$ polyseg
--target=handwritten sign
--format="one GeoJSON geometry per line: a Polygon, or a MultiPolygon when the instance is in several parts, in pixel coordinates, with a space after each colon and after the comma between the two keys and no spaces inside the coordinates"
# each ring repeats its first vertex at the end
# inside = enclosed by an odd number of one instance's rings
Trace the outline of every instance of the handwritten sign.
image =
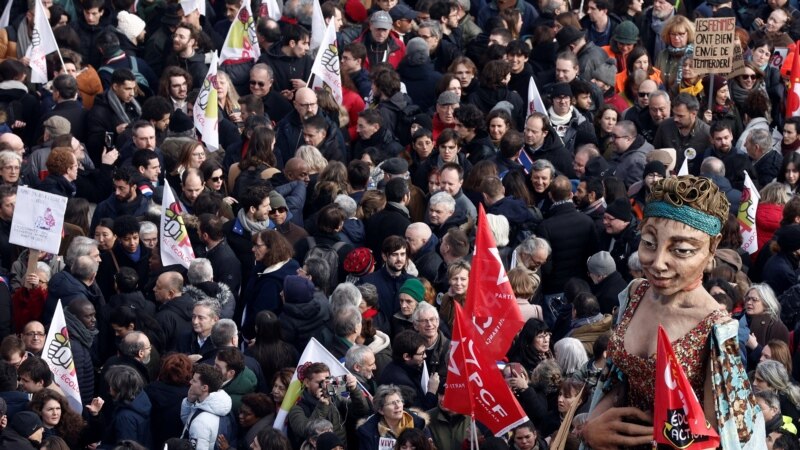
{"type": "Polygon", "coordinates": [[[733,64],[735,31],[736,26],[735,18],[712,18],[706,19],[698,18],[695,22],[695,28],[696,32],[694,54],[694,70],[700,73],[731,73],[733,64]]]}
{"type": "Polygon", "coordinates": [[[67,198],[62,196],[20,186],[17,191],[16,207],[14,212],[9,240],[13,244],[54,254],[58,254],[62,236],[67,198]]]}

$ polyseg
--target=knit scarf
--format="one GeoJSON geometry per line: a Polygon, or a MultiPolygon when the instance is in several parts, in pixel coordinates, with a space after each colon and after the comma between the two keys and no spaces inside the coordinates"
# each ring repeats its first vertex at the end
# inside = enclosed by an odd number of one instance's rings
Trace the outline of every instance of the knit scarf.
{"type": "Polygon", "coordinates": [[[557,133],[560,137],[564,137],[565,133],[570,121],[573,116],[574,107],[570,106],[567,114],[562,116],[555,113],[551,106],[548,111],[551,123],[553,127],[557,133]]]}
{"type": "Polygon", "coordinates": [[[123,105],[120,99],[116,95],[112,89],[107,90],[107,98],[109,105],[121,123],[131,124],[133,121],[138,119],[141,115],[141,108],[135,98],[131,99],[130,103],[135,110],[136,117],[132,118],[129,116],[125,109],[125,105],[123,105]]]}
{"type": "Polygon", "coordinates": [[[756,83],[752,89],[746,89],[739,84],[738,80],[734,79],[728,84],[731,97],[737,105],[741,105],[746,103],[747,96],[753,91],[760,88],[760,81],[756,83]]]}
{"type": "Polygon", "coordinates": [[[702,93],[704,88],[701,80],[699,80],[695,83],[690,85],[683,83],[679,90],[680,93],[688,93],[695,97],[702,93]]]}
{"type": "Polygon", "coordinates": [[[244,209],[240,209],[237,215],[237,218],[242,225],[246,230],[252,234],[268,229],[269,224],[269,220],[261,222],[256,221],[252,220],[247,217],[244,209]]]}
{"type": "Polygon", "coordinates": [[[680,86],[682,82],[683,76],[683,65],[686,59],[693,56],[693,44],[689,44],[685,47],[681,48],[676,48],[669,45],[667,46],[667,50],[670,55],[680,56],[680,60],[678,64],[677,73],[677,85],[680,86]]]}
{"type": "MultiPolygon", "coordinates": [[[[655,36],[660,36],[666,22],[669,18],[663,20],[658,18],[654,15],[652,15],[652,20],[650,26],[653,31],[655,36]]],[[[664,47],[664,43],[658,37],[655,41],[655,46],[653,55],[658,55],[664,47]]],[[[674,13],[670,17],[674,16],[674,13]]]]}
{"type": "Polygon", "coordinates": [[[73,314],[69,310],[64,309],[65,320],[70,334],[70,338],[75,339],[87,348],[91,347],[95,338],[99,334],[99,330],[90,330],[73,314]]]}
{"type": "Polygon", "coordinates": [[[796,139],[792,144],[787,145],[782,142],[784,141],[781,141],[781,152],[784,157],[796,151],[800,148],[800,139],[796,139]]]}

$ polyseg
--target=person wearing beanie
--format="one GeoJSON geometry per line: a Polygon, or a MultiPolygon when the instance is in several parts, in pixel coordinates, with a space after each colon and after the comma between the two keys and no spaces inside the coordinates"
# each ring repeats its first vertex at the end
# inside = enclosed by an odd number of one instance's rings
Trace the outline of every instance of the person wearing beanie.
{"type": "Polygon", "coordinates": [[[402,331],[414,329],[411,317],[420,302],[424,302],[425,292],[425,287],[419,279],[415,278],[409,278],[403,283],[398,292],[397,301],[399,305],[399,310],[392,316],[390,337],[392,338],[402,331]]]}
{"type": "Polygon", "coordinates": [[[800,249],[800,225],[793,224],[784,226],[780,228],[776,231],[774,236],[777,242],[778,250],[766,263],[763,270],[763,282],[767,283],[773,290],[776,296],[780,296],[783,292],[792,286],[797,283],[797,269],[800,264],[800,258],[797,254],[797,250],[800,249]]]}
{"type": "Polygon", "coordinates": [[[127,43],[120,41],[121,46],[125,49],[126,44],[133,44],[134,49],[142,43],[144,42],[146,33],[145,28],[145,22],[139,16],[123,10],[118,13],[117,18],[117,28],[127,40],[127,43]]]}
{"type": "Polygon", "coordinates": [[[307,237],[308,233],[305,229],[299,226],[292,221],[293,216],[287,205],[285,198],[274,190],[269,193],[270,203],[269,219],[275,224],[275,230],[282,234],[289,242],[293,246],[299,241],[307,237]]]}
{"type": "Polygon", "coordinates": [[[618,295],[625,287],[628,284],[617,270],[616,262],[608,251],[601,251],[591,256],[587,262],[588,274],[592,283],[591,290],[599,307],[599,311],[603,314],[612,314],[614,309],[618,306],[618,295]]]}
{"type": "Polygon", "coordinates": [[[361,278],[373,272],[375,268],[375,260],[372,251],[365,247],[359,247],[350,252],[345,259],[344,264],[344,269],[347,273],[347,277],[346,281],[357,284],[361,278]]]}
{"type": "Polygon", "coordinates": [[[344,445],[342,441],[335,433],[331,432],[326,432],[318,436],[316,440],[316,450],[344,450],[344,445]]]}
{"type": "Polygon", "coordinates": [[[632,20],[624,20],[616,26],[611,38],[610,44],[602,47],[610,57],[616,60],[617,73],[627,73],[626,61],[628,56],[633,49],[639,42],[639,30],[632,20]]]}
{"type": "Polygon", "coordinates": [[[625,198],[618,198],[606,206],[603,222],[604,231],[600,238],[600,248],[608,251],[614,259],[618,270],[627,281],[630,277],[627,262],[629,256],[638,249],[640,237],[638,230],[638,220],[633,216],[630,202],[625,198]]]}
{"type": "Polygon", "coordinates": [[[313,337],[322,339],[322,331],[330,317],[330,306],[314,297],[315,286],[309,279],[298,275],[289,275],[284,280],[282,295],[283,305],[279,318],[282,331],[283,340],[299,349],[303,349],[306,343],[313,337]]]}
{"type": "Polygon", "coordinates": [[[703,118],[708,123],[724,121],[730,122],[733,126],[733,136],[739,136],[744,129],[741,116],[736,105],[731,98],[728,80],[724,77],[720,75],[707,75],[702,79],[703,89],[707,96],[711,92],[712,103],[711,110],[707,109],[708,105],[708,97],[700,104],[704,111],[703,118]],[[713,92],[711,89],[712,78],[713,80],[713,92]]]}
{"type": "Polygon", "coordinates": [[[635,124],[630,121],[618,121],[613,130],[615,155],[614,162],[616,166],[613,173],[616,177],[621,179],[625,184],[628,187],[644,179],[644,167],[646,163],[647,154],[654,149],[654,145],[646,141],[644,137],[639,134],[635,124]]]}
{"type": "MultiPolygon", "coordinates": [[[[549,120],[553,132],[559,136],[552,136],[556,141],[560,137],[564,147],[568,150],[570,154],[574,154],[576,148],[588,143],[598,144],[594,127],[588,119],[573,106],[574,99],[571,87],[567,81],[553,84],[549,93],[553,105],[548,110],[549,120]]],[[[592,79],[593,72],[589,72],[589,79],[592,79]]],[[[570,174],[571,170],[563,173],[570,174]]]]}
{"type": "Polygon", "coordinates": [[[629,196],[632,200],[632,207],[634,210],[634,216],[638,218],[642,218],[647,197],[654,183],[666,177],[666,167],[661,161],[653,160],[646,164],[643,173],[643,180],[632,185],[629,190],[629,196]]]}
{"type": "Polygon", "coordinates": [[[24,411],[14,414],[8,421],[8,426],[5,428],[0,436],[0,449],[5,450],[33,450],[38,449],[43,437],[44,427],[41,419],[38,414],[32,411],[24,411]]]}
{"type": "Polygon", "coordinates": [[[616,91],[616,84],[617,74],[615,65],[608,63],[597,67],[594,71],[592,81],[603,93],[604,103],[613,107],[620,116],[624,111],[628,109],[629,105],[627,101],[616,91]]]}
{"type": "Polygon", "coordinates": [[[406,53],[397,68],[401,81],[406,87],[406,91],[413,101],[421,110],[426,111],[433,107],[436,96],[436,87],[442,77],[441,73],[437,72],[431,59],[428,43],[422,37],[416,37],[408,41],[406,48],[406,53]]]}

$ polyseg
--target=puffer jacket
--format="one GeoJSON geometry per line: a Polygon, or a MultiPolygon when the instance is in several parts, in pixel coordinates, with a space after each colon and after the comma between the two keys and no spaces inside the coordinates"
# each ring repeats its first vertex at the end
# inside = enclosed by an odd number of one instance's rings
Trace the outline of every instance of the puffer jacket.
{"type": "Polygon", "coordinates": [[[195,285],[191,285],[183,287],[183,293],[194,299],[195,302],[205,297],[209,297],[219,301],[221,308],[221,314],[220,318],[233,318],[234,312],[236,307],[236,303],[231,289],[225,283],[203,282],[195,285]]]}
{"type": "Polygon", "coordinates": [[[303,351],[310,338],[314,337],[321,341],[323,328],[330,318],[330,309],[328,304],[324,303],[318,298],[311,298],[310,301],[301,303],[288,301],[283,305],[283,309],[279,317],[284,340],[286,342],[293,345],[300,354],[303,351]]]}
{"type": "Polygon", "coordinates": [[[229,414],[232,407],[231,397],[224,391],[220,390],[210,393],[206,399],[200,402],[190,403],[187,398],[183,399],[181,406],[181,419],[186,426],[182,437],[190,439],[194,444],[195,450],[207,450],[214,449],[217,441],[220,418],[229,414]],[[199,411],[198,415],[194,414],[199,411]]]}

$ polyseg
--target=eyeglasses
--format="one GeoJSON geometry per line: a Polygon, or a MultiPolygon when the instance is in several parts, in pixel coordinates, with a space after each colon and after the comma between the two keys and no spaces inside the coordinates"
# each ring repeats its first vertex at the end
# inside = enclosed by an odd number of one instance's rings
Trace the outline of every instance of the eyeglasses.
{"type": "Polygon", "coordinates": [[[744,74],[739,77],[743,80],[749,79],[752,80],[756,80],[758,79],[758,75],[754,74],[744,74]]]}
{"type": "Polygon", "coordinates": [[[744,298],[744,303],[751,302],[757,303],[761,301],[760,298],[751,296],[749,296],[744,298]]]}
{"type": "Polygon", "coordinates": [[[685,31],[683,32],[670,32],[669,35],[671,37],[683,37],[687,36],[688,33],[685,31]]]}
{"type": "Polygon", "coordinates": [[[266,83],[264,82],[252,80],[251,79],[249,83],[251,86],[255,86],[262,87],[266,85],[266,83]]]}
{"type": "Polygon", "coordinates": [[[305,108],[309,108],[317,105],[317,103],[315,102],[313,103],[296,103],[298,107],[299,106],[305,108]]]}
{"type": "Polygon", "coordinates": [[[403,400],[396,400],[394,401],[385,403],[385,406],[401,406],[404,404],[403,400]]]}
{"type": "Polygon", "coordinates": [[[645,98],[652,94],[651,92],[639,92],[638,95],[641,98],[645,98]]]}
{"type": "Polygon", "coordinates": [[[205,156],[205,153],[203,152],[195,152],[197,153],[192,153],[192,156],[197,158],[205,156]]]}
{"type": "Polygon", "coordinates": [[[421,319],[417,320],[417,323],[426,324],[434,324],[439,322],[438,316],[433,318],[425,319],[421,319]]]}
{"type": "Polygon", "coordinates": [[[220,182],[222,180],[222,176],[216,176],[214,177],[210,177],[210,180],[213,182],[220,182]]]}
{"type": "Polygon", "coordinates": [[[30,337],[44,337],[46,333],[42,332],[27,332],[23,334],[25,335],[23,336],[30,337]]]}

